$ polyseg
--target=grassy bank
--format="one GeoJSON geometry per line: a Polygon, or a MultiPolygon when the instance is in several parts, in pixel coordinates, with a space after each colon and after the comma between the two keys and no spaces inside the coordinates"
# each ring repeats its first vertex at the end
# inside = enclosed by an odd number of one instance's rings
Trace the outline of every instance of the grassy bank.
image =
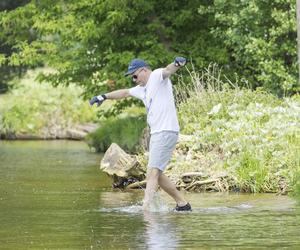
{"type": "Polygon", "coordinates": [[[80,97],[82,90],[76,86],[63,87],[59,86],[55,88],[46,83],[39,84],[34,80],[40,70],[29,71],[25,77],[14,84],[14,89],[4,95],[0,95],[0,134],[4,135],[25,134],[36,135],[45,138],[63,133],[66,129],[71,128],[78,124],[96,121],[96,109],[90,108],[87,101],[83,101],[80,97]]]}
{"type": "Polygon", "coordinates": [[[179,143],[178,147],[170,166],[169,174],[177,177],[184,172],[195,171],[202,172],[207,179],[219,176],[226,176],[220,186],[224,190],[236,190],[248,192],[276,192],[285,193],[289,190],[293,190],[300,174],[300,96],[281,99],[260,90],[255,91],[237,88],[230,82],[220,82],[220,75],[209,70],[201,73],[192,72],[190,82],[183,82],[181,86],[177,88],[180,103],[178,107],[182,134],[190,135],[189,140],[179,143]]]}

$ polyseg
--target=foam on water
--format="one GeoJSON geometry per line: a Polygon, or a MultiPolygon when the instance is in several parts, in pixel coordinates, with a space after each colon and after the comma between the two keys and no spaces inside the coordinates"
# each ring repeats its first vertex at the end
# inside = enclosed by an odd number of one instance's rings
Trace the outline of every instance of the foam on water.
{"type": "Polygon", "coordinates": [[[103,212],[115,212],[132,213],[139,213],[143,211],[143,207],[140,205],[133,205],[129,206],[122,207],[108,208],[102,208],[98,211],[103,212]]]}
{"type": "MultiPolygon", "coordinates": [[[[186,212],[189,213],[194,213],[192,214],[199,213],[235,213],[247,210],[253,208],[253,206],[248,204],[240,204],[240,205],[228,207],[224,206],[225,207],[215,207],[197,208],[193,208],[192,212],[186,212]]],[[[174,212],[174,208],[173,207],[169,207],[162,198],[158,195],[157,194],[154,198],[154,202],[150,204],[149,210],[150,212],[159,213],[174,212]]],[[[111,212],[132,213],[139,213],[143,212],[143,209],[142,202],[139,202],[139,203],[128,206],[121,207],[107,208],[102,208],[98,211],[103,212],[111,212]]]]}

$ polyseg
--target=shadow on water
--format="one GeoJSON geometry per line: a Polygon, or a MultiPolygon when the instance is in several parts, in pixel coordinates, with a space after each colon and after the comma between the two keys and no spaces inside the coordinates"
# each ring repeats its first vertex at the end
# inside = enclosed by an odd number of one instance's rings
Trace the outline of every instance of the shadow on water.
{"type": "Polygon", "coordinates": [[[99,162],[102,156],[90,152],[86,145],[80,142],[55,141],[37,142],[0,142],[0,249],[138,249],[222,249],[235,248],[239,249],[250,248],[256,249],[271,248],[289,248],[296,249],[300,248],[300,211],[299,206],[292,198],[285,196],[276,196],[272,194],[259,194],[255,195],[243,194],[205,193],[197,194],[193,193],[185,194],[193,207],[193,211],[185,213],[173,212],[174,202],[165,194],[161,192],[156,196],[153,212],[143,212],[142,208],[143,190],[135,190],[128,192],[117,190],[112,190],[110,181],[104,174],[99,171],[99,162]]]}

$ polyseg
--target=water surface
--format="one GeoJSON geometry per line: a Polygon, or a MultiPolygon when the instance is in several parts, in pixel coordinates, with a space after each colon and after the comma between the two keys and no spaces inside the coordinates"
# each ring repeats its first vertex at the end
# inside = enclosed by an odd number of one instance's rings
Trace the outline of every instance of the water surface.
{"type": "Polygon", "coordinates": [[[262,249],[266,248],[279,249],[300,249],[300,209],[294,200],[286,196],[277,196],[270,194],[249,195],[245,194],[185,194],[193,206],[193,213],[181,213],[171,212],[174,205],[173,201],[163,193],[159,193],[156,206],[158,212],[152,213],[144,213],[141,208],[141,203],[143,196],[143,190],[127,192],[111,189],[111,182],[99,169],[101,155],[90,152],[84,142],[64,141],[18,141],[10,142],[0,141],[0,249],[246,249],[262,249]]]}

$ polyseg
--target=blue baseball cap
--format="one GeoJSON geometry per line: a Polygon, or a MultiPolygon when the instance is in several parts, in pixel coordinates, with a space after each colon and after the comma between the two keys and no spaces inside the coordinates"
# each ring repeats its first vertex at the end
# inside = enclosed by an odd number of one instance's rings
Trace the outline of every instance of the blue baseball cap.
{"type": "Polygon", "coordinates": [[[131,75],[132,74],[138,69],[144,67],[149,67],[147,63],[144,60],[140,59],[136,59],[138,58],[134,59],[130,62],[130,63],[128,67],[128,69],[126,73],[125,72],[125,76],[131,75]]]}

